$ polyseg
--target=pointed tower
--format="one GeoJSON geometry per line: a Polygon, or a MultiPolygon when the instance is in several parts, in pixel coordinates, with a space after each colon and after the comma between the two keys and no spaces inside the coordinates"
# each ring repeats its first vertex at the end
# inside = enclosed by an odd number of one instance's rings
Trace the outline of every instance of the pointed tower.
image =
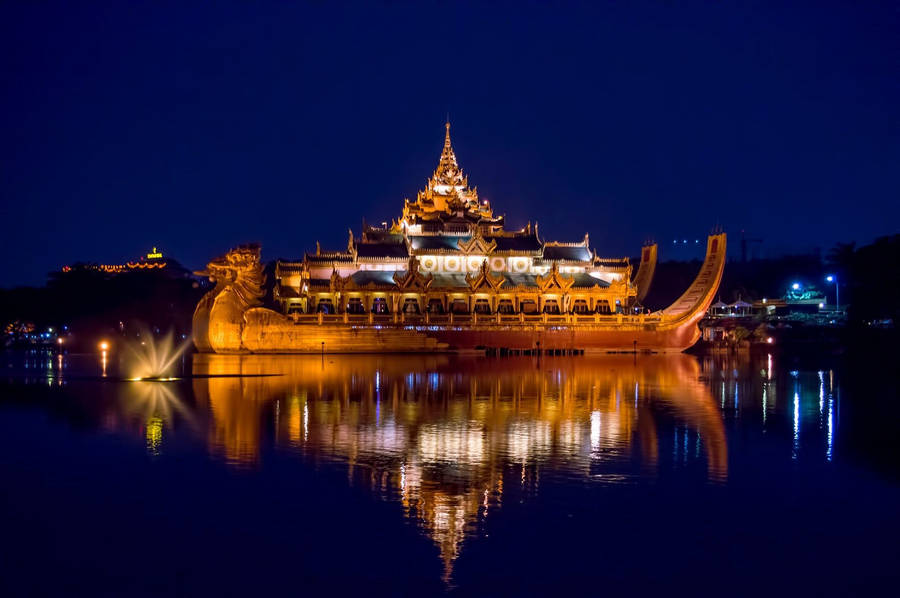
{"type": "Polygon", "coordinates": [[[486,206],[480,205],[476,191],[469,188],[467,178],[458,163],[452,144],[450,133],[450,124],[448,120],[445,124],[445,138],[438,166],[428,181],[425,189],[418,194],[418,203],[427,211],[436,211],[455,210],[461,208],[467,211],[484,212],[489,216],[489,209],[485,210],[486,206]]]}
{"type": "Polygon", "coordinates": [[[395,233],[403,230],[414,235],[426,231],[430,233],[445,232],[449,234],[462,235],[470,234],[475,226],[486,226],[492,229],[501,229],[503,217],[495,218],[489,202],[479,200],[477,188],[473,189],[469,187],[467,178],[457,160],[450,135],[450,120],[445,123],[445,138],[437,167],[426,183],[426,187],[417,193],[415,202],[406,201],[398,225],[392,229],[395,233]]]}
{"type": "Polygon", "coordinates": [[[444,144],[438,166],[432,178],[432,182],[448,186],[464,186],[463,174],[459,166],[452,146],[450,134],[450,124],[448,120],[445,125],[446,130],[444,144]]]}

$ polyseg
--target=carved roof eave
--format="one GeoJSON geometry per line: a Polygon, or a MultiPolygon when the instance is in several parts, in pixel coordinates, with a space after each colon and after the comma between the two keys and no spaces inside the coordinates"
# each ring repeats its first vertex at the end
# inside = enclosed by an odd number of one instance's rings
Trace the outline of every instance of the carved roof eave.
{"type": "MultiPolygon", "coordinates": [[[[563,293],[576,294],[609,295],[616,294],[616,290],[610,291],[609,287],[603,287],[596,285],[589,287],[573,287],[564,291],[557,289],[550,289],[543,291],[537,287],[530,287],[518,285],[514,286],[504,285],[500,288],[494,289],[489,286],[477,288],[473,290],[468,286],[460,287],[430,286],[426,289],[403,289],[394,284],[378,284],[371,281],[363,285],[353,284],[347,284],[339,290],[344,293],[364,293],[368,292],[387,293],[400,293],[419,292],[429,295],[438,295],[448,293],[466,294],[471,293],[490,293],[500,295],[533,295],[552,294],[558,291],[563,293]]],[[[336,292],[329,284],[309,283],[309,290],[315,292],[336,292]]],[[[624,293],[632,295],[631,289],[627,289],[624,293]]]]}
{"type": "Polygon", "coordinates": [[[320,263],[343,262],[348,262],[352,263],[354,259],[353,255],[341,252],[322,252],[324,253],[315,254],[305,253],[304,258],[304,263],[320,263]]]}
{"type": "Polygon", "coordinates": [[[535,261],[542,265],[545,264],[557,263],[567,265],[576,265],[589,266],[594,263],[590,260],[578,260],[562,258],[556,259],[551,259],[541,258],[535,261]]]}
{"type": "Polygon", "coordinates": [[[567,291],[574,285],[574,278],[564,276],[559,271],[557,262],[554,261],[549,272],[545,277],[540,275],[536,277],[536,282],[541,291],[545,292],[550,288],[555,287],[563,292],[567,291]]]}
{"type": "Polygon", "coordinates": [[[416,290],[425,291],[432,284],[434,277],[431,272],[424,276],[419,269],[419,260],[415,257],[410,257],[408,263],[408,270],[403,274],[396,270],[393,275],[393,280],[398,288],[404,290],[416,290]]]}
{"type": "Polygon", "coordinates": [[[331,284],[323,284],[310,282],[308,288],[318,290],[319,292],[326,291],[334,291],[339,290],[343,292],[376,291],[393,291],[398,289],[395,284],[381,284],[370,282],[363,285],[356,284],[351,278],[339,289],[332,288],[331,284]]]}
{"type": "Polygon", "coordinates": [[[474,274],[466,273],[465,279],[471,291],[475,291],[482,287],[487,286],[491,291],[496,291],[506,282],[506,278],[501,275],[494,275],[489,269],[487,260],[484,260],[478,273],[474,274]]]}
{"type": "Polygon", "coordinates": [[[388,262],[393,263],[403,263],[407,262],[409,258],[406,256],[358,256],[356,261],[362,263],[388,262]]]}
{"type": "Polygon", "coordinates": [[[276,275],[283,272],[292,273],[304,272],[306,269],[306,264],[302,262],[296,263],[288,263],[276,262],[276,275]]]}
{"type": "Polygon", "coordinates": [[[480,234],[476,233],[470,237],[467,241],[459,240],[457,244],[462,254],[467,255],[475,254],[484,255],[493,253],[497,246],[496,240],[486,241],[480,234]]]}
{"type": "MultiPolygon", "coordinates": [[[[493,257],[540,257],[541,253],[540,250],[494,250],[489,254],[493,257]]],[[[458,250],[443,248],[438,249],[413,249],[414,255],[445,255],[462,256],[471,255],[458,250]]]]}
{"type": "Polygon", "coordinates": [[[575,242],[546,241],[543,246],[558,247],[587,247],[587,241],[575,242]]]}

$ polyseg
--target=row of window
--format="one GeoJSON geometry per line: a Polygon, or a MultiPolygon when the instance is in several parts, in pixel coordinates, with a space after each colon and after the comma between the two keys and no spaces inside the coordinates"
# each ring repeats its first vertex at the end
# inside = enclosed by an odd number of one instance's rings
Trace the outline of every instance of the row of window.
{"type": "MultiPolygon", "coordinates": [[[[470,313],[468,301],[454,298],[446,308],[440,299],[430,299],[425,309],[430,314],[443,314],[450,313],[462,315],[473,313],[485,315],[496,313],[509,315],[518,313],[531,314],[543,313],[559,315],[563,313],[557,300],[549,299],[544,301],[540,313],[537,304],[534,300],[521,300],[517,311],[511,299],[502,299],[498,302],[496,312],[492,312],[490,303],[487,299],[479,298],[475,302],[470,313]]],[[[591,311],[586,300],[574,300],[569,313],[575,314],[608,314],[613,313],[608,302],[603,300],[596,302],[595,309],[591,311]]],[[[406,298],[399,312],[410,315],[421,315],[420,303],[414,298],[406,298]]],[[[347,314],[366,314],[366,309],[360,298],[350,298],[345,307],[347,314]]],[[[374,298],[370,312],[376,314],[391,314],[386,298],[374,298]]],[[[322,298],[316,306],[316,313],[332,314],[336,313],[332,300],[328,298],[322,298]]],[[[300,306],[292,305],[287,313],[302,313],[300,306]]],[[[616,313],[622,311],[617,301],[616,313]]]]}

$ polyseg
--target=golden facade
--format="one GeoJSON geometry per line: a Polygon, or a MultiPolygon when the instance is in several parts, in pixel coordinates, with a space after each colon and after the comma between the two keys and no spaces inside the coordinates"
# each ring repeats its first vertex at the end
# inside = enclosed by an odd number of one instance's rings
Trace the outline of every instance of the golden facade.
{"type": "Polygon", "coordinates": [[[537,222],[516,230],[507,230],[504,217],[495,214],[488,200],[481,199],[456,161],[447,122],[444,145],[438,166],[414,201],[405,200],[400,217],[380,227],[365,225],[359,237],[350,230],[347,249],[339,251],[317,251],[296,262],[279,261],[277,265],[277,300],[284,313],[366,314],[441,315],[470,315],[605,314],[634,312],[638,288],[632,281],[632,268],[627,258],[600,258],[590,246],[588,234],[574,242],[542,242],[537,222]]]}

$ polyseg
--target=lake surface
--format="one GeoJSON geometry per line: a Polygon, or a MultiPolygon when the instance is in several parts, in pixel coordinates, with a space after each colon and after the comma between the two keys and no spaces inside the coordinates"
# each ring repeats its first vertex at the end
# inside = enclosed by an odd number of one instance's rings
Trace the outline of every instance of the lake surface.
{"type": "Polygon", "coordinates": [[[35,595],[400,595],[603,595],[615,592],[689,595],[861,595],[896,587],[900,530],[896,409],[897,373],[820,364],[789,365],[782,357],[605,356],[496,358],[443,356],[186,356],[175,368],[201,376],[165,382],[122,381],[113,357],[36,353],[0,355],[0,477],[3,489],[0,593],[6,596],[35,595]]]}

